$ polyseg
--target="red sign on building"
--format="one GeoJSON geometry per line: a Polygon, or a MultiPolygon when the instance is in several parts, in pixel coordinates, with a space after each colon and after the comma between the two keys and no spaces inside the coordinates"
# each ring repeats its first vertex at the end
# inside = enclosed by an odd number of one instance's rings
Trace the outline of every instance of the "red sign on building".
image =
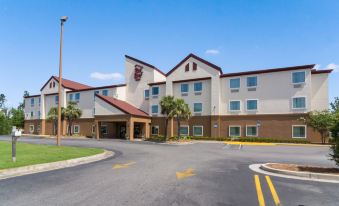
{"type": "Polygon", "coordinates": [[[139,81],[141,78],[143,73],[142,68],[143,70],[143,67],[139,65],[135,65],[134,79],[137,81],[139,81]]]}

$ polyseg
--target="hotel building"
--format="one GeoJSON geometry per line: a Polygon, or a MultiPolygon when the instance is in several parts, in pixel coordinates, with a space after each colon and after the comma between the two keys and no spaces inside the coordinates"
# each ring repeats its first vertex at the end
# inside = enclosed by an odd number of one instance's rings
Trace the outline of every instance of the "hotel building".
{"type": "MultiPolygon", "coordinates": [[[[74,124],[72,129],[75,134],[100,138],[124,138],[132,140],[136,138],[145,138],[155,135],[164,135],[165,129],[165,119],[161,112],[159,102],[163,96],[168,95],[184,99],[191,109],[192,117],[187,121],[182,121],[180,131],[181,135],[212,137],[227,137],[232,136],[286,139],[295,138],[303,138],[313,142],[321,142],[320,135],[301,121],[299,119],[311,111],[328,109],[328,76],[332,70],[316,70],[314,65],[307,65],[232,73],[224,73],[221,68],[193,54],[190,54],[166,74],[153,65],[129,56],[125,55],[125,84],[113,85],[98,87],[92,87],[66,79],[62,80],[62,106],[66,107],[68,101],[76,101],[83,114],[74,124]]],[[[51,135],[54,129],[52,122],[47,120],[47,114],[51,107],[56,107],[58,103],[58,77],[52,75],[42,87],[40,94],[25,97],[25,133],[51,135]]],[[[168,136],[177,136],[177,125],[175,120],[170,120],[168,127],[168,136]]],[[[63,120],[61,132],[65,135],[67,131],[67,122],[63,120]]]]}

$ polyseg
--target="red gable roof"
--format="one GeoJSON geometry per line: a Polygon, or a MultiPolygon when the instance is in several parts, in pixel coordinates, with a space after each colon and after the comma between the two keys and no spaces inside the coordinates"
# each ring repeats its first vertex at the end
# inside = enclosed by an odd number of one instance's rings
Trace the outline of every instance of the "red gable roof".
{"type": "MultiPolygon", "coordinates": [[[[68,89],[72,90],[76,90],[89,89],[93,87],[91,87],[77,82],[62,78],[62,86],[68,89]]],[[[40,91],[44,90],[43,89],[48,83],[51,79],[55,79],[58,83],[59,81],[59,77],[55,76],[52,76],[44,85],[41,89],[40,91]]]]}
{"type": "Polygon", "coordinates": [[[222,69],[218,66],[207,61],[191,53],[180,62],[172,69],[165,75],[168,76],[173,72],[181,65],[190,58],[192,57],[193,58],[207,65],[220,72],[220,74],[224,74],[223,73],[222,69]]]}
{"type": "Polygon", "coordinates": [[[132,115],[146,117],[150,117],[147,113],[141,110],[126,102],[112,97],[100,95],[101,94],[97,94],[95,95],[104,101],[112,106],[113,106],[118,109],[125,113],[132,115]]]}

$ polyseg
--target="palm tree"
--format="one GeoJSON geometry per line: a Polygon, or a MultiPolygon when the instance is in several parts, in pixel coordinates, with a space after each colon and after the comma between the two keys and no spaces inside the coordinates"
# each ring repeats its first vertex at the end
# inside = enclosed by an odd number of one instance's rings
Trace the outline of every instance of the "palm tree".
{"type": "MultiPolygon", "coordinates": [[[[47,120],[52,121],[53,123],[53,135],[56,135],[56,131],[58,126],[58,108],[56,107],[51,107],[47,115],[47,120]]],[[[64,115],[63,114],[64,109],[62,106],[61,110],[62,108],[62,120],[64,119],[64,115]]]]}
{"type": "Polygon", "coordinates": [[[79,108],[78,107],[76,102],[70,101],[64,111],[64,116],[67,121],[68,121],[69,127],[69,135],[73,136],[72,135],[72,128],[71,130],[74,121],[81,117],[82,113],[81,109],[79,108]]]}
{"type": "Polygon", "coordinates": [[[192,115],[189,107],[187,103],[182,99],[176,99],[175,102],[175,108],[173,112],[173,116],[176,118],[177,122],[177,133],[179,138],[180,136],[180,121],[183,120],[188,120],[191,116],[192,115]]]}
{"type": "Polygon", "coordinates": [[[165,142],[167,139],[167,135],[168,121],[172,118],[173,118],[174,111],[175,107],[175,100],[173,96],[165,96],[161,99],[160,104],[161,110],[161,114],[165,115],[165,142]]]}

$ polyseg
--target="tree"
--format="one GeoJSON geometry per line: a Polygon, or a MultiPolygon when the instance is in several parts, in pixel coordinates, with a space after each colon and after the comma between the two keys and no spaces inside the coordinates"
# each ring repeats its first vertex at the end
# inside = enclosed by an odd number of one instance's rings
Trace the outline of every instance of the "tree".
{"type": "Polygon", "coordinates": [[[165,117],[165,142],[167,139],[167,135],[168,121],[172,118],[173,118],[174,111],[175,107],[175,100],[173,96],[164,96],[161,100],[160,102],[161,112],[165,117]]]}
{"type": "Polygon", "coordinates": [[[6,135],[10,133],[11,132],[11,128],[10,119],[6,117],[6,116],[0,109],[0,135],[6,134],[6,135]]]}
{"type": "Polygon", "coordinates": [[[24,91],[23,98],[23,102],[19,103],[18,109],[22,109],[23,110],[25,106],[25,98],[29,96],[29,92],[28,91],[24,91]]]}
{"type": "Polygon", "coordinates": [[[339,97],[335,97],[335,98],[334,102],[330,103],[330,105],[332,112],[336,112],[335,113],[339,112],[339,97]]]}
{"type": "Polygon", "coordinates": [[[70,101],[64,111],[64,116],[67,121],[68,121],[69,127],[68,132],[69,130],[69,135],[73,136],[72,135],[72,126],[74,121],[81,117],[82,113],[81,109],[79,108],[78,107],[76,102],[70,101]]]}
{"type": "Polygon", "coordinates": [[[330,131],[334,124],[335,118],[334,120],[334,115],[327,110],[322,110],[324,111],[319,111],[309,112],[308,115],[304,118],[300,118],[309,126],[310,126],[315,130],[319,132],[321,136],[321,140],[323,144],[325,143],[326,139],[328,136],[330,131]]]}
{"type": "MultiPolygon", "coordinates": [[[[58,124],[58,108],[56,107],[51,107],[47,115],[47,120],[52,121],[53,125],[53,135],[56,135],[58,124]]],[[[64,119],[64,115],[63,114],[64,108],[60,108],[62,109],[62,117],[61,115],[62,120],[64,119]]]]}
{"type": "Polygon", "coordinates": [[[12,126],[16,126],[18,128],[23,128],[24,126],[24,111],[22,109],[18,108],[18,109],[13,108],[10,110],[11,116],[11,120],[12,126]]]}
{"type": "Polygon", "coordinates": [[[334,101],[330,104],[332,113],[334,117],[334,124],[331,130],[332,136],[332,144],[330,148],[330,153],[329,155],[331,160],[335,161],[336,165],[339,166],[339,99],[337,96],[334,101]]]}
{"type": "Polygon", "coordinates": [[[179,139],[180,137],[180,124],[182,120],[188,120],[191,116],[192,115],[190,109],[188,105],[183,99],[180,98],[175,100],[175,107],[173,112],[173,116],[176,118],[177,122],[177,132],[179,139]]]}
{"type": "Polygon", "coordinates": [[[4,94],[0,94],[0,110],[5,108],[6,96],[4,94]]]}

